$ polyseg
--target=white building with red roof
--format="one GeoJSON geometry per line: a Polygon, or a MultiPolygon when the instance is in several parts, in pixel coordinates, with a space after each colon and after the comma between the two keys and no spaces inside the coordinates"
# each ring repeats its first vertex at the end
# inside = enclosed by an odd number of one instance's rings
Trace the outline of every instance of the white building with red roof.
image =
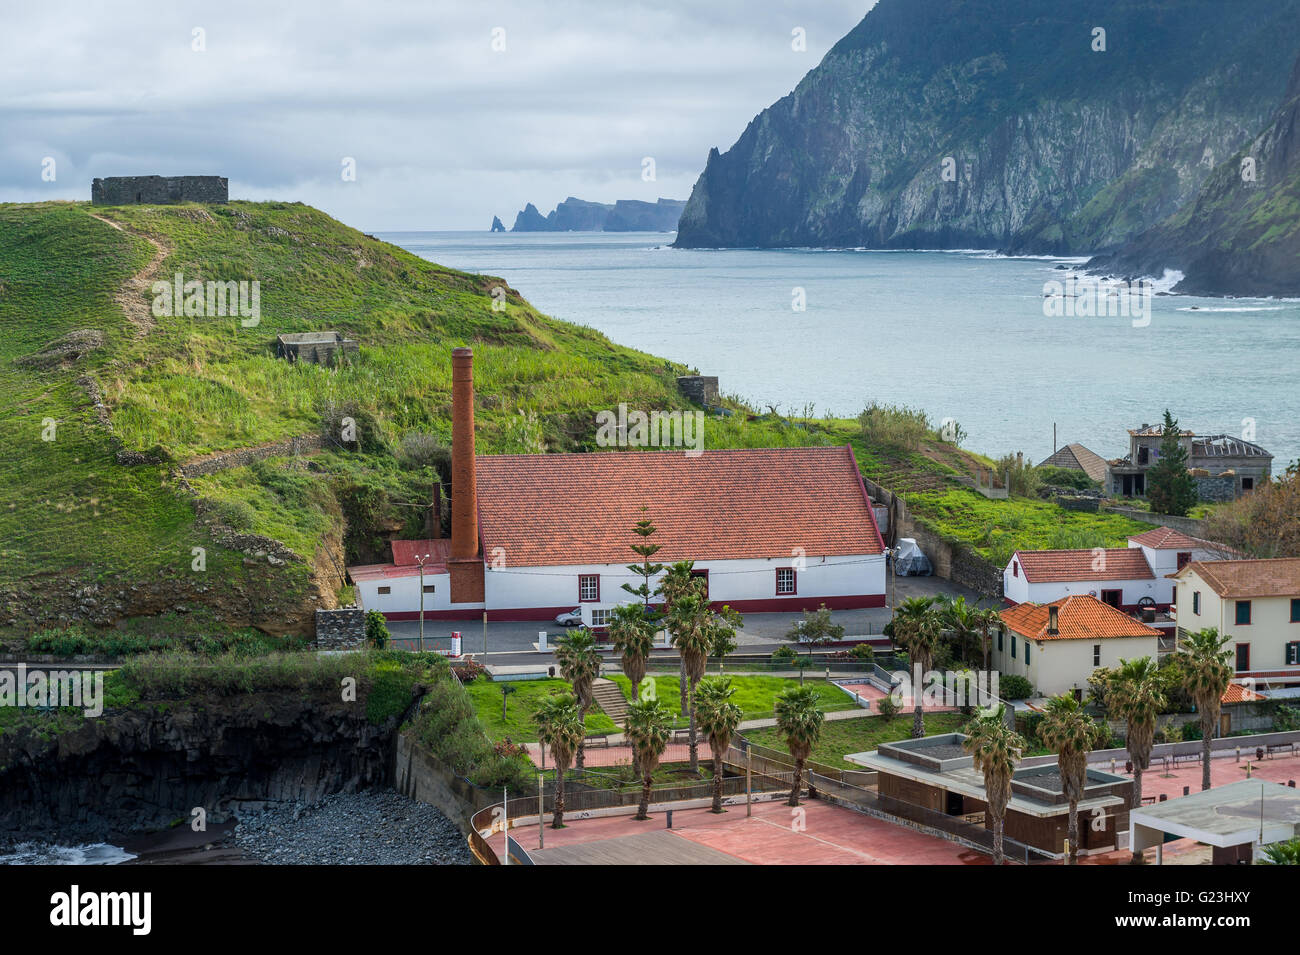
{"type": "Polygon", "coordinates": [[[1174,583],[1171,576],[1193,561],[1205,562],[1226,559],[1238,555],[1226,546],[1191,536],[1164,526],[1128,538],[1128,547],[1141,549],[1157,579],[1156,603],[1161,606],[1174,604],[1174,583]]]}
{"type": "Polygon", "coordinates": [[[589,625],[602,626],[612,606],[634,600],[621,586],[642,582],[627,566],[636,563],[634,524],[646,517],[658,528],[650,541],[661,547],[653,562],[694,561],[695,574],[706,579],[711,601],[745,612],[880,607],[885,605],[885,548],[850,446],[688,451],[679,450],[477,456],[474,450],[472,368],[469,348],[453,352],[452,537],[447,541],[393,542],[394,563],[350,568],[362,607],[379,610],[391,619],[411,619],[419,614],[419,553],[430,554],[425,570],[425,618],[470,620],[487,611],[496,620],[547,620],[578,607],[589,625]]]}
{"type": "Polygon", "coordinates": [[[1003,593],[1007,604],[1033,603],[1044,604],[1072,595],[1091,596],[1127,613],[1136,613],[1145,607],[1161,610],[1167,609],[1169,600],[1167,583],[1158,579],[1141,548],[1126,547],[1064,550],[1016,551],[1003,571],[1003,593]],[[1165,595],[1163,604],[1158,598],[1165,595]]]}

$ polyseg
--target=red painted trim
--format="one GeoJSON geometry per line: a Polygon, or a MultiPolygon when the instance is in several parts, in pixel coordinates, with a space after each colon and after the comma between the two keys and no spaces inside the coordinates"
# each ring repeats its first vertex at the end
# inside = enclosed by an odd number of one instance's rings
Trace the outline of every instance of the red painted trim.
{"type": "Polygon", "coordinates": [[[774,595],[780,597],[797,596],[798,592],[797,587],[797,570],[792,567],[778,567],[774,569],[775,577],[775,584],[774,595]],[[780,589],[780,575],[782,571],[789,571],[792,578],[793,589],[788,592],[782,592],[780,589]]]}
{"type": "Polygon", "coordinates": [[[848,454],[855,475],[866,506],[871,528],[874,534],[881,553],[885,551],[886,547],[874,516],[874,510],[871,498],[867,490],[851,444],[846,444],[845,448],[848,454]]]}
{"type": "Polygon", "coordinates": [[[597,603],[600,602],[600,593],[601,585],[600,574],[578,574],[578,603],[591,602],[597,603]],[[596,596],[593,598],[582,598],[582,582],[584,578],[589,578],[596,577],[596,596]]]}

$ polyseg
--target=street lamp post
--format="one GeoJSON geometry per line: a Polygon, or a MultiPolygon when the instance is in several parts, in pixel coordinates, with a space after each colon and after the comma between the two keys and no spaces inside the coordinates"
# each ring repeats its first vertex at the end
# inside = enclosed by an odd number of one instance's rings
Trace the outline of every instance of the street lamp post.
{"type": "Polygon", "coordinates": [[[420,591],[419,628],[419,633],[418,648],[421,653],[424,651],[424,595],[425,591],[424,582],[424,569],[426,561],[430,560],[430,555],[427,554],[423,555],[418,555],[414,558],[419,566],[419,587],[420,591]]]}

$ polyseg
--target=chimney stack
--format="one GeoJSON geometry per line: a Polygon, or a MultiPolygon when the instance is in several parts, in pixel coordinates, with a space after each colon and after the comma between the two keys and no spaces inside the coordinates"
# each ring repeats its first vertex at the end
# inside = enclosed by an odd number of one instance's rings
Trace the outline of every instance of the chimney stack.
{"type": "Polygon", "coordinates": [[[452,483],[450,579],[452,603],[471,603],[484,601],[483,565],[479,552],[478,517],[474,437],[473,352],[469,347],[455,348],[452,353],[452,483]]]}
{"type": "Polygon", "coordinates": [[[1054,605],[1049,606],[1049,619],[1047,633],[1054,636],[1059,634],[1059,608],[1054,605]]]}

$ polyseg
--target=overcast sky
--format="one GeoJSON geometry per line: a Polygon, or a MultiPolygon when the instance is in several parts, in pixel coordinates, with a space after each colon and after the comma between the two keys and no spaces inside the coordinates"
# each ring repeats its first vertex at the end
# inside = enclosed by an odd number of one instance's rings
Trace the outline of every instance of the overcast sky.
{"type": "Polygon", "coordinates": [[[135,174],[212,174],[229,176],[232,198],[302,200],[364,230],[486,229],[495,213],[510,227],[515,213],[531,200],[545,213],[569,195],[592,200],[686,198],[712,146],[727,149],[757,113],[790,90],[867,11],[875,0],[818,0],[814,3],[741,0],[442,2],[170,2],[56,2],[6,4],[0,36],[0,202],[89,197],[91,178],[135,174]],[[344,158],[355,159],[356,181],[342,180],[344,158]],[[644,158],[653,157],[656,181],[642,181],[644,158]],[[796,27],[806,33],[806,52],[791,49],[796,27]],[[47,157],[53,159],[54,182],[43,179],[47,157]]]}

